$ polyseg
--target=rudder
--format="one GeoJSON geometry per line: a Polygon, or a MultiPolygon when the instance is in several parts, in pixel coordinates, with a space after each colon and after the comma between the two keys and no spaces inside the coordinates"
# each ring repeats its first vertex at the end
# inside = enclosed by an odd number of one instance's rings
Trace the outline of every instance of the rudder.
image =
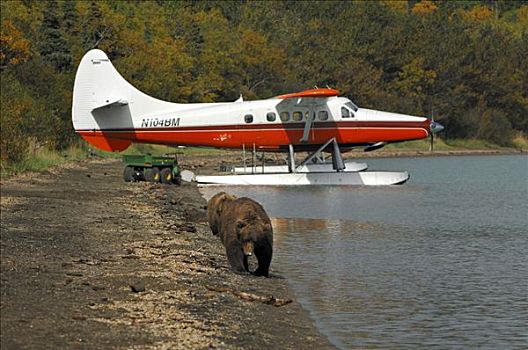
{"type": "Polygon", "coordinates": [[[127,148],[135,139],[134,115],[143,115],[161,110],[173,104],[156,99],[141,92],[125,80],[114,67],[105,53],[97,48],[87,52],[81,60],[76,74],[73,92],[72,115],[72,121],[75,131],[81,135],[85,140],[95,147],[107,151],[121,151],[127,148]]]}

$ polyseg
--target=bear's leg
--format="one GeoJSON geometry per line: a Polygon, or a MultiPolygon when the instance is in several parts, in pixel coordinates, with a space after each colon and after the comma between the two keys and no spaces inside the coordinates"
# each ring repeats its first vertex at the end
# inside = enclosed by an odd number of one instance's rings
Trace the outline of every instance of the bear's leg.
{"type": "Polygon", "coordinates": [[[243,260],[243,264],[246,271],[249,272],[248,259],[248,257],[244,254],[243,260]]]}
{"type": "Polygon", "coordinates": [[[241,247],[233,246],[232,247],[226,248],[226,252],[232,271],[238,274],[244,274],[248,272],[247,265],[247,259],[245,256],[241,247]]]}
{"type": "Polygon", "coordinates": [[[255,255],[258,261],[258,267],[254,273],[257,276],[262,276],[269,277],[269,268],[272,258],[272,245],[267,244],[259,247],[255,250],[255,255]]]}

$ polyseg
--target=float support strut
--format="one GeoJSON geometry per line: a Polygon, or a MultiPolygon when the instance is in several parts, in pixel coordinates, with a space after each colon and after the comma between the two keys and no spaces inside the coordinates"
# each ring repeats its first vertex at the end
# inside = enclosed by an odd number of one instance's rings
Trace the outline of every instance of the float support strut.
{"type": "Polygon", "coordinates": [[[294,173],[296,172],[295,159],[295,155],[294,151],[293,146],[292,144],[289,144],[288,164],[288,170],[290,173],[294,173]]]}
{"type": "Polygon", "coordinates": [[[299,166],[299,167],[303,166],[307,164],[314,159],[316,159],[322,154],[323,150],[327,148],[332,142],[333,144],[332,161],[333,169],[339,172],[345,170],[345,165],[341,155],[337,141],[335,138],[328,140],[327,142],[314,152],[309,155],[299,166]]]}
{"type": "Polygon", "coordinates": [[[334,170],[338,172],[342,172],[345,168],[344,162],[341,155],[339,148],[339,146],[335,138],[333,140],[333,145],[332,162],[334,170]]]}

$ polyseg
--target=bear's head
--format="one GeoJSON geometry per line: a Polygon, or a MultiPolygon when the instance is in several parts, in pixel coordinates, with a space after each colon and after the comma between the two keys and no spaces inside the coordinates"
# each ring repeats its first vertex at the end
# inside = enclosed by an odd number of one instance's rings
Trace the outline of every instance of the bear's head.
{"type": "Polygon", "coordinates": [[[208,219],[210,227],[214,235],[218,234],[219,230],[220,222],[220,217],[222,213],[225,208],[226,204],[236,199],[236,196],[223,192],[219,192],[209,200],[207,208],[208,212],[208,219]]]}
{"type": "Polygon", "coordinates": [[[258,216],[253,213],[249,213],[246,217],[242,219],[238,219],[236,223],[236,227],[237,239],[241,242],[243,249],[244,255],[249,256],[253,255],[256,243],[257,245],[259,241],[262,241],[262,237],[266,236],[272,229],[270,224],[261,220],[258,216]]]}

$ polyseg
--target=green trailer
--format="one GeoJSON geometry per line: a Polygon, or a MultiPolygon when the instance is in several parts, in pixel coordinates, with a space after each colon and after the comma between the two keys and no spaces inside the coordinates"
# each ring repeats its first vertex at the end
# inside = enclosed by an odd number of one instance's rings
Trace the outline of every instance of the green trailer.
{"type": "Polygon", "coordinates": [[[126,182],[140,181],[159,182],[166,184],[181,184],[181,177],[176,155],[172,156],[153,156],[149,154],[145,155],[123,155],[123,162],[125,166],[124,170],[123,177],[126,182]]]}

